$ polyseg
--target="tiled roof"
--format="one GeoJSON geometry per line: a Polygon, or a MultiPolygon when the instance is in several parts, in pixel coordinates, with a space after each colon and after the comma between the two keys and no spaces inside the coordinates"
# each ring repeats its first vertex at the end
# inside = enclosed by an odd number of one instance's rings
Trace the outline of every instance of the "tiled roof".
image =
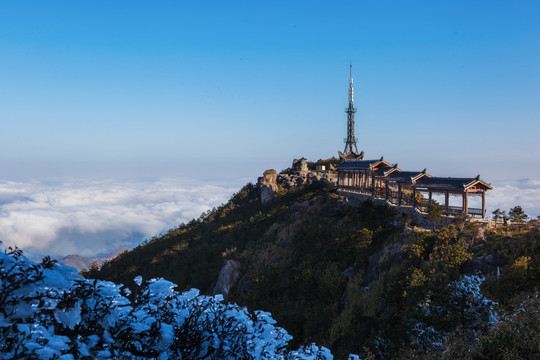
{"type": "Polygon", "coordinates": [[[380,159],[376,160],[367,160],[349,161],[345,161],[338,165],[336,169],[353,169],[351,168],[358,169],[369,169],[372,165],[377,163],[381,161],[380,159]]]}
{"type": "Polygon", "coordinates": [[[397,169],[397,164],[393,166],[385,166],[378,169],[374,171],[374,174],[377,176],[386,176],[390,173],[394,172],[398,172],[402,171],[398,168],[397,169]]]}
{"type": "Polygon", "coordinates": [[[399,172],[397,171],[388,175],[387,178],[390,180],[401,181],[405,181],[412,182],[413,179],[425,173],[424,171],[403,171],[399,172]]]}
{"type": "Polygon", "coordinates": [[[380,165],[387,166],[391,166],[391,164],[385,161],[383,157],[379,158],[381,159],[373,160],[348,160],[343,162],[337,166],[337,169],[370,169],[372,166],[382,164],[380,165]]]}
{"type": "Polygon", "coordinates": [[[473,178],[456,178],[446,177],[448,178],[440,177],[422,178],[415,183],[415,187],[420,187],[424,186],[432,188],[438,188],[453,189],[462,190],[466,188],[471,186],[476,183],[479,183],[491,190],[491,185],[484,182],[479,177],[473,178]]]}

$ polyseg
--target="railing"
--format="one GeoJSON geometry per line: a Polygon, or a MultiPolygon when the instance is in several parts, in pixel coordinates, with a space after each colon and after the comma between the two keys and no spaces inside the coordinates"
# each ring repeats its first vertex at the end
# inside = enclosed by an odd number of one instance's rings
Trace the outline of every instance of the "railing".
{"type": "Polygon", "coordinates": [[[387,189],[388,195],[388,202],[394,205],[398,205],[399,201],[399,192],[390,190],[391,189],[387,189]]]}
{"type": "Polygon", "coordinates": [[[371,196],[372,194],[372,193],[371,189],[363,188],[357,186],[343,185],[339,185],[338,187],[342,189],[346,189],[346,190],[371,196]]]}
{"type": "Polygon", "coordinates": [[[383,199],[385,199],[386,195],[385,192],[385,188],[381,187],[376,187],[374,193],[374,198],[383,199]]]}
{"type": "Polygon", "coordinates": [[[404,206],[413,206],[413,198],[410,196],[405,195],[407,194],[402,193],[401,194],[401,205],[404,206]]]}
{"type": "MultiPolygon", "coordinates": [[[[338,187],[345,190],[371,196],[377,199],[386,199],[389,204],[395,205],[399,205],[399,192],[383,188],[376,188],[374,193],[371,188],[361,188],[356,186],[340,185],[338,187]]],[[[423,198],[415,201],[414,202],[412,197],[401,192],[401,206],[408,207],[413,207],[413,201],[414,203],[414,208],[423,213],[427,213],[429,209],[429,200],[423,198]]],[[[463,214],[463,207],[459,206],[449,206],[445,209],[443,205],[443,214],[453,216],[463,214]]],[[[473,216],[484,217],[482,209],[476,208],[468,208],[468,215],[473,216]]]]}
{"type": "MultiPolygon", "coordinates": [[[[459,206],[448,206],[448,210],[444,212],[448,215],[458,215],[462,213],[463,213],[463,207],[459,206]]],[[[483,217],[484,215],[482,211],[482,209],[476,208],[468,208],[467,211],[469,216],[476,216],[483,217]]]]}
{"type": "Polygon", "coordinates": [[[482,218],[483,218],[485,214],[484,215],[482,209],[474,208],[468,208],[468,214],[471,216],[478,216],[482,218]]]}

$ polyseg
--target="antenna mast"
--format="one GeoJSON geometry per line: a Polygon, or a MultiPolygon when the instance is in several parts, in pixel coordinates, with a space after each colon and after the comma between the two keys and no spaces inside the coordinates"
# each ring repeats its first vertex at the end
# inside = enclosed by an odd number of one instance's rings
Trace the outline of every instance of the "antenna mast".
{"type": "Polygon", "coordinates": [[[348,100],[349,104],[347,109],[345,111],[347,114],[347,138],[345,139],[345,143],[344,154],[353,153],[358,154],[357,143],[357,138],[353,135],[355,135],[354,125],[355,127],[354,115],[356,111],[353,105],[354,91],[353,87],[352,68],[352,63],[350,66],[350,74],[348,96],[348,100]],[[354,148],[355,151],[353,151],[353,146],[354,148]]]}

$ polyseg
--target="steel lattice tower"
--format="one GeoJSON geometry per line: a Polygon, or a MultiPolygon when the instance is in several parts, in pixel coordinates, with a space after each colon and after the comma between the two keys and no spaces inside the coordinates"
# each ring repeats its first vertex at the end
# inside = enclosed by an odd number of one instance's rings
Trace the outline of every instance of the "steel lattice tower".
{"type": "Polygon", "coordinates": [[[357,139],[355,136],[355,129],[354,131],[355,123],[354,116],[356,109],[353,105],[354,90],[353,89],[352,66],[350,64],[350,74],[348,95],[348,99],[349,103],[348,107],[345,111],[347,114],[347,138],[344,140],[345,142],[344,154],[351,153],[358,154],[357,143],[357,139]],[[355,151],[353,151],[353,146],[354,148],[355,151]]]}

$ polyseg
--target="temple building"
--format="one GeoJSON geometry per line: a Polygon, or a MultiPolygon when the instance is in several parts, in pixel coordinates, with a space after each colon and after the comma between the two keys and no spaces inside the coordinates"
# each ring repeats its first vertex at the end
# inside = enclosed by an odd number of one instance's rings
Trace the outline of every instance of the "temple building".
{"type": "Polygon", "coordinates": [[[386,201],[388,204],[413,208],[421,213],[427,213],[429,206],[435,202],[442,206],[445,215],[457,215],[462,214],[484,218],[486,214],[486,191],[494,189],[491,185],[480,179],[480,175],[470,178],[434,177],[427,173],[426,169],[419,171],[405,171],[400,169],[397,164],[392,164],[381,158],[377,160],[363,160],[364,152],[358,153],[354,131],[354,114],[357,110],[353,108],[352,70],[351,72],[349,90],[349,107],[347,111],[347,139],[344,153],[338,152],[340,158],[344,161],[337,166],[337,189],[346,193],[355,193],[386,201]],[[481,208],[470,207],[469,197],[481,197],[481,208]],[[461,198],[458,205],[450,205],[450,196],[461,198]],[[434,196],[438,197],[439,201],[434,200],[434,196]]]}

